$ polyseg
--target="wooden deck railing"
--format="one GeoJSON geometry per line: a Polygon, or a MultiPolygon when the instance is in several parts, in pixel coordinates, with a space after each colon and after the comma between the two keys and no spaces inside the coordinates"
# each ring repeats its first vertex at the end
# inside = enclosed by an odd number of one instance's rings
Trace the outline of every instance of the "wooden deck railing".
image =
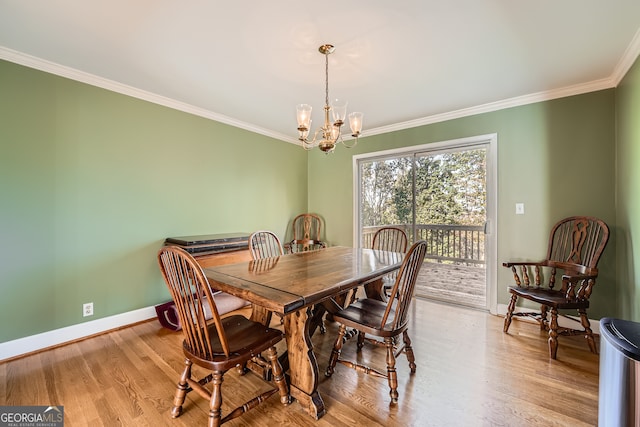
{"type": "Polygon", "coordinates": [[[362,247],[371,247],[373,236],[378,229],[388,226],[398,227],[404,230],[411,241],[424,239],[428,244],[426,257],[440,262],[449,261],[470,264],[485,264],[485,238],[483,226],[448,225],[434,224],[419,224],[415,226],[416,236],[413,240],[412,226],[407,224],[394,224],[381,226],[364,227],[362,234],[362,247]]]}

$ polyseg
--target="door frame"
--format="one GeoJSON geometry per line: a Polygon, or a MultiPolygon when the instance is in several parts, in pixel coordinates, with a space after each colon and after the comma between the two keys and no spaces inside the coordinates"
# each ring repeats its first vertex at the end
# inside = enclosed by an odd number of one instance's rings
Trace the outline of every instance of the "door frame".
{"type": "Polygon", "coordinates": [[[498,171],[498,137],[497,133],[455,139],[368,153],[353,156],[353,242],[360,242],[360,200],[359,181],[360,183],[358,161],[405,155],[412,153],[435,151],[456,148],[472,148],[476,146],[487,146],[486,169],[486,189],[487,193],[485,245],[486,255],[486,281],[487,287],[486,291],[487,307],[490,313],[497,314],[497,225],[498,187],[497,183],[498,171]]]}

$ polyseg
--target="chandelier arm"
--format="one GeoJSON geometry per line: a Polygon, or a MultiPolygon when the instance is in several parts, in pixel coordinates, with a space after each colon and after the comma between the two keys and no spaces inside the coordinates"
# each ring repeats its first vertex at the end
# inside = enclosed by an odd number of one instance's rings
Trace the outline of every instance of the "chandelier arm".
{"type": "Polygon", "coordinates": [[[348,143],[344,139],[342,142],[346,149],[347,148],[352,148],[356,146],[358,142],[358,138],[357,137],[350,140],[353,142],[348,143]]]}
{"type": "Polygon", "coordinates": [[[317,146],[320,141],[318,139],[319,133],[320,135],[321,131],[324,138],[324,130],[323,128],[319,128],[314,132],[313,137],[311,140],[308,138],[299,138],[299,139],[303,144],[305,146],[313,147],[317,146]]]}
{"type": "Polygon", "coordinates": [[[338,133],[334,140],[334,144],[339,144],[337,143],[343,142],[342,132],[342,128],[340,125],[338,128],[337,126],[338,132],[338,133]]]}

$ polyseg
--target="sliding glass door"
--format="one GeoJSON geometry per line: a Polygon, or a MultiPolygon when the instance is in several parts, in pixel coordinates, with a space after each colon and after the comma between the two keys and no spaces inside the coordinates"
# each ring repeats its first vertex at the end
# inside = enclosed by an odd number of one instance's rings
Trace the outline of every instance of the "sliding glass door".
{"type": "Polygon", "coordinates": [[[490,141],[481,138],[473,141],[433,144],[419,147],[410,151],[380,153],[361,157],[356,160],[357,173],[357,241],[360,247],[370,247],[373,235],[380,227],[393,226],[403,229],[411,242],[422,239],[427,241],[429,248],[416,290],[416,296],[479,308],[487,308],[487,239],[488,207],[487,170],[490,141]]]}

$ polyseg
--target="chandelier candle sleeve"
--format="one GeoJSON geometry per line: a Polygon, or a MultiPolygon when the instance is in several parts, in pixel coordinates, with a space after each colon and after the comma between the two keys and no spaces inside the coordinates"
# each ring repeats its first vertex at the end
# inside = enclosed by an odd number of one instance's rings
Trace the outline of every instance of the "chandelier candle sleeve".
{"type": "Polygon", "coordinates": [[[347,107],[347,103],[348,102],[336,99],[331,105],[331,109],[333,114],[334,126],[337,125],[339,126],[343,124],[346,116],[347,107]]]}
{"type": "Polygon", "coordinates": [[[363,113],[359,112],[353,112],[349,114],[350,129],[351,127],[352,135],[353,137],[357,137],[360,135],[362,128],[363,113]]]}
{"type": "Polygon", "coordinates": [[[315,131],[311,140],[308,139],[311,127],[311,117],[312,107],[307,104],[299,104],[297,107],[297,118],[299,138],[304,149],[309,150],[317,146],[325,153],[333,152],[337,144],[342,142],[345,147],[350,148],[356,145],[362,130],[363,113],[359,112],[353,112],[348,116],[353,139],[349,144],[343,140],[341,129],[345,122],[348,105],[346,101],[337,99],[329,105],[328,74],[328,55],[332,53],[335,49],[333,45],[326,44],[319,47],[319,52],[325,56],[325,91],[324,124],[319,129],[315,131]],[[334,123],[331,123],[330,116],[332,117],[334,123]]]}
{"type": "Polygon", "coordinates": [[[303,131],[308,131],[310,128],[311,117],[312,107],[307,104],[301,104],[297,106],[297,112],[298,130],[302,132],[303,131]]]}

